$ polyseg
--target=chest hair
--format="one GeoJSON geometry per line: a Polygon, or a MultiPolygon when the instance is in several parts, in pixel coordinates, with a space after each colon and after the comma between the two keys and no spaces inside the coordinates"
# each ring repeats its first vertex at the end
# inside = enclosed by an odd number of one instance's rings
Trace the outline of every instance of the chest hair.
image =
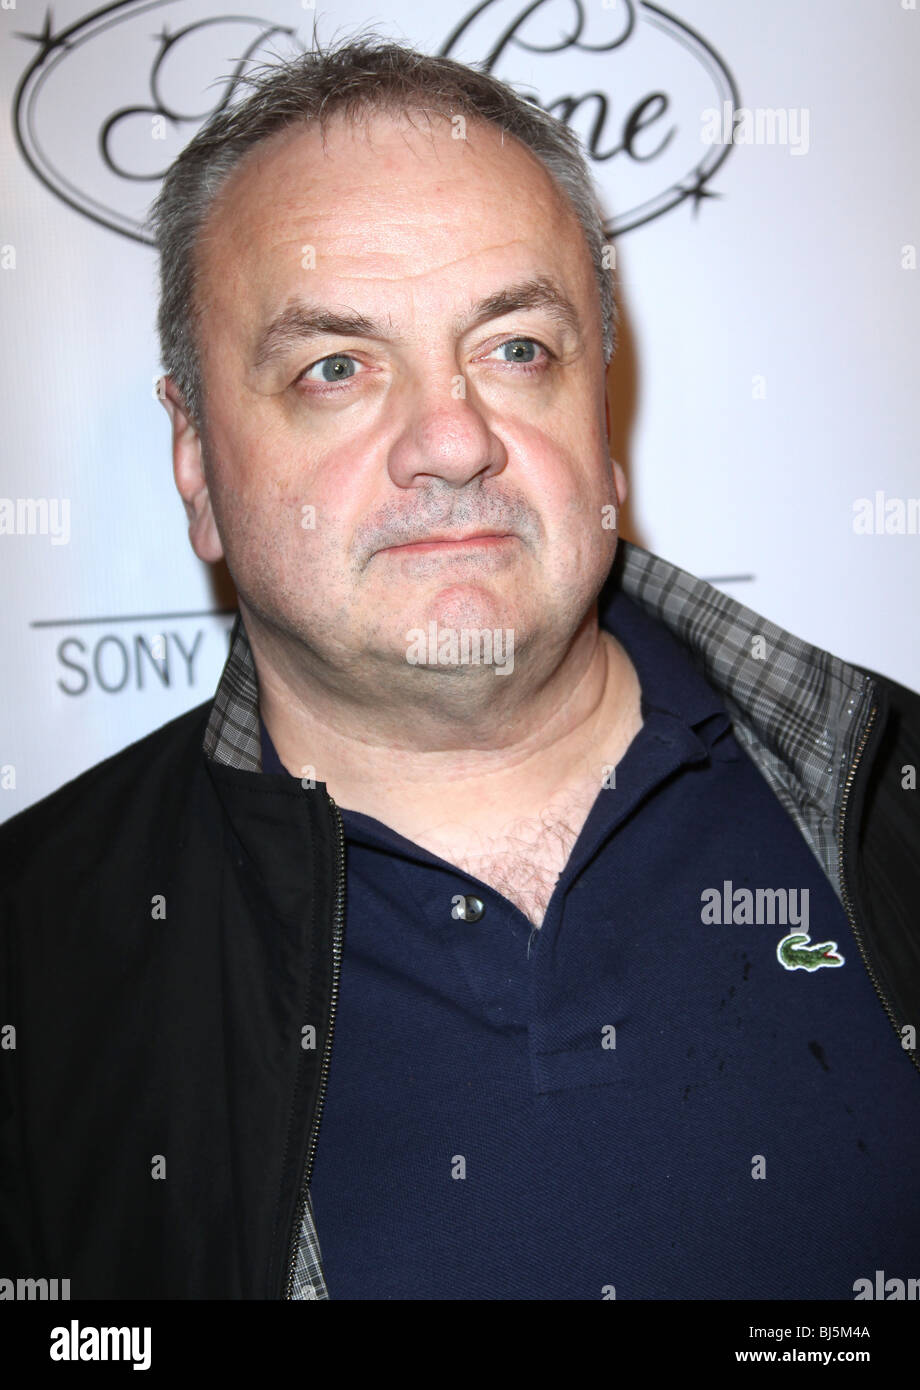
{"type": "Polygon", "coordinates": [[[596,796],[598,788],[592,787],[590,791],[559,805],[550,806],[540,817],[516,821],[498,837],[488,841],[482,839],[458,852],[447,852],[441,847],[434,851],[458,868],[485,883],[517,906],[536,929],[541,926],[557,881],[568,860],[596,796]]]}

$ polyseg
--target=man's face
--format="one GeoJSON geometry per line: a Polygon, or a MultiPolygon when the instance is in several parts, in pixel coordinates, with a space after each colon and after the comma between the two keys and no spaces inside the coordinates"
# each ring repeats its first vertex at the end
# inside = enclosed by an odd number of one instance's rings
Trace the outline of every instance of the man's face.
{"type": "Polygon", "coordinates": [[[616,534],[601,522],[604,507],[617,501],[604,427],[604,369],[596,279],[580,226],[540,164],[518,143],[485,124],[469,123],[466,139],[453,138],[450,122],[377,115],[366,128],[335,119],[328,127],[325,150],[317,127],[299,127],[274,136],[235,172],[213,208],[199,245],[200,352],[208,406],[202,480],[185,454],[180,488],[195,513],[191,533],[197,553],[212,561],[224,553],[244,608],[277,637],[304,647],[351,680],[405,679],[418,670],[407,665],[407,632],[428,627],[512,629],[518,661],[530,646],[562,654],[612,563],[616,534]]]}

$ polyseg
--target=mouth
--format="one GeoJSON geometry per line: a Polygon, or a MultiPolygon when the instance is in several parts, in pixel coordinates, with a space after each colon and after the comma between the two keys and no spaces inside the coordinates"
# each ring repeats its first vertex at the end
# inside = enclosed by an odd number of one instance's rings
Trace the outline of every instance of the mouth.
{"type": "Polygon", "coordinates": [[[498,533],[486,531],[480,531],[461,536],[453,535],[430,536],[422,540],[383,548],[379,553],[388,553],[403,555],[445,550],[449,548],[470,549],[477,547],[496,547],[516,538],[510,533],[498,533]]]}

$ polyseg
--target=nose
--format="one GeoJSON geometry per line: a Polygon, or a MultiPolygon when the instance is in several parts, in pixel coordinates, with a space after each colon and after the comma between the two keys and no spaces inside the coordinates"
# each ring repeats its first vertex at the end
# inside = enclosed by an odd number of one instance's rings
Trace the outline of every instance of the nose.
{"type": "Polygon", "coordinates": [[[397,408],[404,412],[401,427],[389,450],[388,465],[391,478],[396,485],[405,488],[425,485],[430,478],[437,478],[459,489],[478,477],[485,478],[501,472],[507,464],[507,451],[478,407],[469,384],[463,376],[445,371],[429,373],[424,381],[416,381],[407,387],[403,400],[397,408]]]}

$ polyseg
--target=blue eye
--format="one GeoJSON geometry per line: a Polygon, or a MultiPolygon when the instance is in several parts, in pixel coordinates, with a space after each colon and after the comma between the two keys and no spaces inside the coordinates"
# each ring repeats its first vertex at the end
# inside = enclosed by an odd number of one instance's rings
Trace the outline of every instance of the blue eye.
{"type": "Polygon", "coordinates": [[[529,339],[515,339],[502,344],[499,350],[508,354],[505,358],[506,361],[526,364],[534,361],[538,344],[529,339]]]}
{"type": "Polygon", "coordinates": [[[320,380],[327,383],[332,383],[349,378],[355,374],[355,360],[346,354],[333,354],[315,363],[302,374],[304,379],[320,380]],[[321,369],[321,377],[314,377],[313,374],[317,369],[321,369]]]}
{"type": "Polygon", "coordinates": [[[506,340],[488,353],[486,357],[494,359],[500,353],[498,360],[506,364],[519,367],[523,372],[530,374],[541,372],[549,367],[554,360],[553,355],[539,340],[523,337],[506,340]]]}

